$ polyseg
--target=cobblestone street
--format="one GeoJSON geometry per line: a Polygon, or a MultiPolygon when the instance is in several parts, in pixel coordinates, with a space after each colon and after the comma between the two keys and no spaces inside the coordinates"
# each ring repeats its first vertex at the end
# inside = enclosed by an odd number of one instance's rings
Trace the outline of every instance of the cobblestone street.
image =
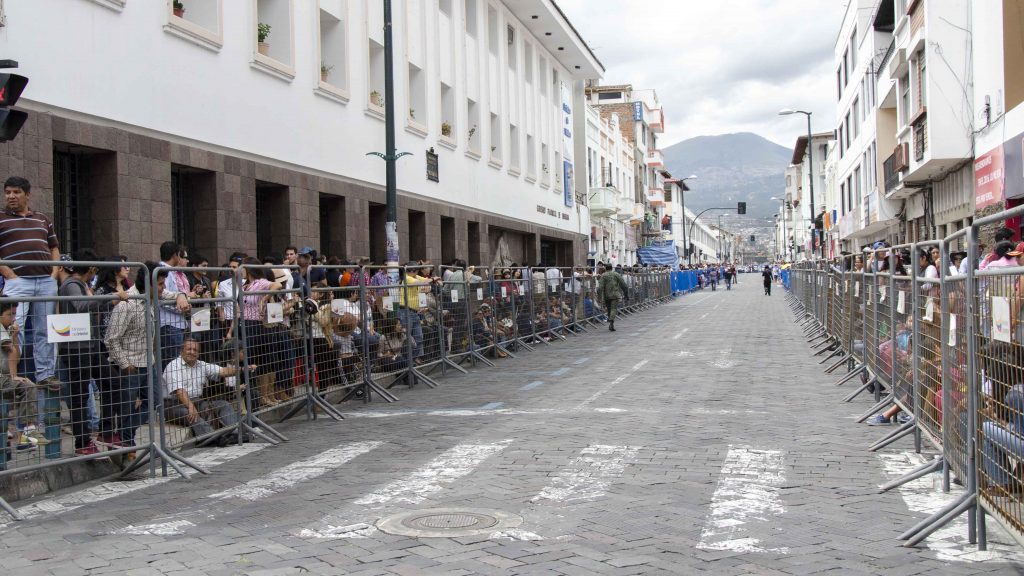
{"type": "Polygon", "coordinates": [[[990,552],[980,553],[967,543],[964,522],[940,532],[918,549],[901,548],[896,535],[928,515],[924,507],[942,501],[929,477],[904,489],[878,495],[878,486],[928,454],[914,455],[910,439],[879,455],[865,449],[885,431],[854,423],[870,399],[840,403],[848,387],[835,388],[836,377],[823,375],[788,307],[781,286],[770,299],[762,294],[759,277],[743,274],[736,289],[698,292],[619,320],[615,334],[600,328],[499,362],[497,369],[479,368],[440,377],[439,389],[397,387],[400,403],[342,404],[345,421],[293,421],[278,427],[291,441],[273,448],[255,444],[191,454],[209,466],[212,474],[189,481],[161,479],[90,485],[16,505],[29,519],[0,525],[0,556],[6,574],[591,574],[930,574],[1021,573],[1020,551],[989,522],[990,552]],[[457,528],[481,528],[476,535],[424,537],[457,528]],[[406,512],[421,512],[383,524],[378,521],[406,512]]]}

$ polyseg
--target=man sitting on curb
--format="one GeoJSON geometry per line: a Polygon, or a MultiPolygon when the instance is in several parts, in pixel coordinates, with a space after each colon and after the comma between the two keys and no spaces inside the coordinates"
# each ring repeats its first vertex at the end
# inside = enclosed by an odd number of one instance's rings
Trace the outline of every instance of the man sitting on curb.
{"type": "MultiPolygon", "coordinates": [[[[163,373],[166,396],[165,412],[168,423],[177,424],[184,422],[190,426],[195,437],[200,438],[214,432],[214,427],[206,419],[214,415],[224,429],[238,424],[238,415],[233,407],[228,401],[219,398],[209,399],[204,396],[204,388],[207,384],[235,375],[236,367],[222,367],[198,360],[199,354],[199,342],[190,338],[183,341],[180,356],[167,365],[163,373]]],[[[230,434],[226,438],[230,444],[230,434]]]]}

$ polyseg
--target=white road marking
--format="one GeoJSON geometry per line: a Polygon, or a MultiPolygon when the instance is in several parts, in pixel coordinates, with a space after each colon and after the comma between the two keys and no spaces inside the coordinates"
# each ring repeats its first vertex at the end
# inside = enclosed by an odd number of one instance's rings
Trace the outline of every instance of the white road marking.
{"type": "Polygon", "coordinates": [[[672,339],[676,340],[680,339],[688,330],[688,328],[684,328],[681,332],[672,337],[674,338],[672,339]]]}
{"type": "Polygon", "coordinates": [[[717,310],[719,308],[720,304],[716,304],[713,308],[715,310],[717,310]]]}
{"type": "MultiPolygon", "coordinates": [[[[66,494],[38,501],[18,508],[19,513],[26,519],[34,519],[46,516],[56,516],[72,511],[87,505],[104,501],[109,499],[180,478],[174,470],[169,468],[167,477],[160,476],[130,481],[110,481],[66,494]]],[[[214,450],[203,451],[194,455],[189,455],[190,460],[205,469],[210,469],[270,446],[266,444],[251,443],[240,446],[235,445],[214,450]]],[[[0,524],[0,533],[16,522],[9,521],[0,524]]]]}
{"type": "Polygon", "coordinates": [[[586,363],[589,359],[588,357],[584,357],[579,359],[574,362],[575,365],[581,365],[586,363]]]}
{"type": "Polygon", "coordinates": [[[396,480],[370,494],[355,500],[355,504],[374,508],[378,508],[394,503],[419,504],[448,484],[468,474],[489,457],[503,451],[513,440],[505,440],[499,443],[485,444],[460,444],[450,449],[422,467],[413,472],[409,477],[396,480]]]}
{"type": "Polygon", "coordinates": [[[710,513],[706,519],[697,548],[705,550],[725,550],[746,553],[757,552],[788,553],[788,548],[764,548],[759,539],[749,535],[748,530],[751,523],[764,524],[766,532],[773,518],[784,513],[785,509],[778,493],[778,488],[785,480],[783,452],[774,450],[762,450],[730,446],[712,500],[710,513]]]}
{"type": "Polygon", "coordinates": [[[708,313],[706,313],[700,317],[701,320],[705,319],[708,315],[708,313]]]}
{"type": "Polygon", "coordinates": [[[356,443],[331,449],[311,458],[293,463],[278,469],[268,474],[227,490],[208,496],[215,499],[230,499],[235,498],[250,501],[257,501],[272,495],[289,489],[295,485],[318,477],[345,464],[355,458],[380,446],[384,442],[370,441],[356,443]]]}
{"type": "MultiPolygon", "coordinates": [[[[971,562],[1004,561],[1016,563],[1024,562],[1024,552],[997,522],[990,519],[986,522],[988,551],[980,551],[968,541],[967,515],[963,514],[928,537],[923,543],[937,554],[937,559],[941,561],[971,562]]],[[[926,515],[931,515],[963,495],[963,489],[952,486],[950,493],[942,493],[940,485],[941,475],[935,473],[905,484],[898,489],[909,510],[926,515]]],[[[928,457],[911,452],[877,454],[888,479],[893,480],[901,477],[916,467],[925,463],[928,457]]]]}
{"type": "Polygon", "coordinates": [[[626,373],[620,376],[599,390],[575,407],[572,411],[581,411],[588,405],[595,400],[612,389],[612,388],[626,379],[649,362],[649,360],[643,360],[635,365],[626,373]]]}
{"type": "MultiPolygon", "coordinates": [[[[407,477],[392,482],[368,495],[355,500],[354,504],[378,511],[393,504],[419,504],[454,481],[469,474],[487,458],[503,450],[514,441],[510,439],[490,444],[460,444],[443,453],[407,477]]],[[[370,538],[379,532],[376,527],[364,522],[351,522],[349,516],[341,512],[325,516],[319,523],[320,527],[303,529],[298,533],[298,537],[321,540],[370,538]]]]}
{"type": "Polygon", "coordinates": [[[145,535],[168,536],[182,534],[188,529],[195,526],[193,523],[187,520],[179,520],[167,522],[136,526],[130,525],[124,528],[112,532],[112,534],[127,535],[145,535]]]}
{"type": "Polygon", "coordinates": [[[614,479],[621,475],[629,461],[635,458],[640,447],[601,445],[591,445],[581,451],[581,455],[577,457],[530,501],[548,500],[558,502],[569,502],[594,499],[603,496],[614,479]]]}
{"type": "Polygon", "coordinates": [[[707,362],[710,366],[722,369],[726,369],[731,368],[736,365],[736,361],[733,359],[732,350],[730,347],[719,351],[717,359],[707,362]]]}
{"type": "Polygon", "coordinates": [[[519,529],[511,529],[492,533],[487,537],[492,540],[505,539],[519,541],[540,541],[545,539],[543,537],[535,533],[519,529]]]}

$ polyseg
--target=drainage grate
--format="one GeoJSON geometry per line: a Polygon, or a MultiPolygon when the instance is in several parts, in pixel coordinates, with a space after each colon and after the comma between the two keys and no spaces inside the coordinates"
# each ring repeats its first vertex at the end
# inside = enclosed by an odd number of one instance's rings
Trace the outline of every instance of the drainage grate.
{"type": "Polygon", "coordinates": [[[377,521],[377,529],[390,534],[420,537],[462,537],[490,533],[517,527],[522,523],[522,517],[500,511],[457,509],[434,509],[404,512],[377,521]]]}

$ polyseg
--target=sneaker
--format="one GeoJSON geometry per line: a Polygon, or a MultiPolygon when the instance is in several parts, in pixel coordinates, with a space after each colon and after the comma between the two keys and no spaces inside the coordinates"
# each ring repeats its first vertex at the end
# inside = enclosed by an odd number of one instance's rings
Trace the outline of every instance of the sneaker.
{"type": "Polygon", "coordinates": [[[18,433],[16,442],[14,443],[17,451],[28,451],[36,449],[38,442],[33,438],[22,433],[18,433]]]}
{"type": "Polygon", "coordinates": [[[46,445],[50,443],[50,440],[46,438],[44,433],[34,427],[30,430],[27,426],[25,435],[34,440],[37,444],[42,445],[46,445]]]}
{"type": "Polygon", "coordinates": [[[37,386],[47,389],[52,392],[60,392],[62,388],[62,384],[58,378],[52,376],[41,380],[37,384],[37,386]]]}
{"type": "Polygon", "coordinates": [[[904,412],[900,412],[897,417],[897,422],[900,424],[907,424],[913,420],[913,416],[910,414],[904,412]]]}
{"type": "Polygon", "coordinates": [[[82,448],[77,448],[75,451],[75,455],[89,455],[98,454],[99,450],[95,443],[91,442],[88,445],[82,448]]]}
{"type": "Polygon", "coordinates": [[[120,447],[122,445],[122,441],[120,437],[117,433],[110,433],[108,434],[101,434],[97,437],[96,442],[98,444],[116,447],[120,447]]]}
{"type": "Polygon", "coordinates": [[[881,414],[879,414],[867,420],[865,423],[870,426],[874,426],[891,425],[892,421],[888,418],[881,414]]]}

